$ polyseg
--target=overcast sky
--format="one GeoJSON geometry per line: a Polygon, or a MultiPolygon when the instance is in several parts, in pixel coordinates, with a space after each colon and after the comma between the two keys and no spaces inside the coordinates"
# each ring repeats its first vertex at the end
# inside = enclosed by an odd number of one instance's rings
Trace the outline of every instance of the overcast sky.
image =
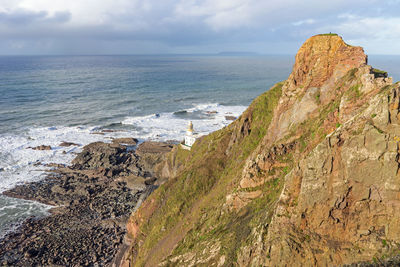
{"type": "Polygon", "coordinates": [[[302,43],[309,37],[319,33],[334,32],[339,34],[350,44],[363,46],[368,54],[400,54],[400,0],[305,0],[301,1],[293,0],[0,0],[0,55],[21,54],[146,54],[175,53],[217,53],[223,51],[251,51],[266,54],[294,54],[302,43]]]}

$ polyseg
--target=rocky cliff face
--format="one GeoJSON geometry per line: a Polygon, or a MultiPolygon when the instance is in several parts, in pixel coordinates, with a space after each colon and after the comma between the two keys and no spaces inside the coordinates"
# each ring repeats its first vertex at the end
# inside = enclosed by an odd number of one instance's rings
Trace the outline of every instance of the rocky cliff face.
{"type": "Polygon", "coordinates": [[[292,73],[286,81],[279,83],[255,100],[244,114],[229,126],[198,141],[190,152],[175,149],[169,156],[168,169],[175,169],[171,178],[151,195],[131,218],[128,227],[133,247],[125,256],[126,262],[139,266],[171,265],[192,266],[203,264],[214,266],[337,265],[365,262],[378,263],[399,254],[400,230],[400,217],[397,213],[400,203],[399,155],[400,127],[399,121],[400,83],[393,84],[386,74],[367,65],[367,58],[362,48],[349,46],[337,35],[328,34],[310,37],[298,51],[292,73]]]}

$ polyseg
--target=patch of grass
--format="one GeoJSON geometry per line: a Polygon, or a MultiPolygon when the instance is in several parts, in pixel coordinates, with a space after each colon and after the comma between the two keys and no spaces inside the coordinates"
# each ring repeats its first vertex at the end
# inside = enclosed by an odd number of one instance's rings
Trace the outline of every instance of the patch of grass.
{"type": "Polygon", "coordinates": [[[360,84],[356,84],[349,88],[348,92],[349,96],[350,101],[351,100],[360,98],[361,94],[360,88],[361,86],[360,84]]]}
{"type": "Polygon", "coordinates": [[[371,114],[371,118],[374,118],[378,115],[374,113],[375,114],[371,114]]]}
{"type": "MultiPolygon", "coordinates": [[[[155,191],[146,201],[148,203],[155,202],[156,210],[146,217],[142,217],[142,238],[135,243],[141,244],[137,252],[136,266],[141,266],[153,257],[162,258],[171,254],[172,257],[190,252],[199,256],[212,244],[221,244],[221,254],[226,255],[225,266],[231,266],[235,264],[239,249],[255,241],[251,229],[262,228],[261,237],[264,237],[284,183],[284,178],[292,169],[296,160],[310,151],[331,131],[335,129],[338,113],[338,109],[343,92],[347,88],[356,97],[361,95],[359,85],[349,86],[355,83],[357,69],[353,69],[336,83],[335,99],[325,106],[319,106],[318,110],[304,122],[291,126],[289,134],[280,142],[293,142],[295,148],[290,152],[277,156],[273,161],[282,163],[265,173],[259,172],[263,176],[275,176],[257,188],[236,191],[241,193],[259,190],[263,193],[238,211],[231,212],[222,208],[226,202],[226,196],[237,189],[246,160],[261,143],[265,135],[282,92],[283,83],[279,83],[265,93],[256,98],[246,111],[235,121],[228,126],[197,140],[191,151],[179,152],[178,161],[184,163],[184,169],[178,176],[169,180],[155,191]]],[[[320,96],[315,96],[318,101],[320,96]]],[[[339,122],[336,127],[340,127],[339,122]]]]}
{"type": "Polygon", "coordinates": [[[388,75],[389,74],[385,71],[374,68],[371,69],[372,75],[373,73],[375,77],[387,77],[388,75]]]}
{"type": "Polygon", "coordinates": [[[246,138],[245,142],[238,146],[233,147],[233,153],[238,155],[242,159],[246,158],[258,145],[261,140],[265,135],[269,124],[272,119],[273,113],[276,106],[281,95],[282,91],[283,82],[277,84],[272,88],[255,99],[243,115],[243,117],[248,117],[251,121],[251,132],[246,138]]]}
{"type": "Polygon", "coordinates": [[[301,136],[299,140],[300,146],[300,151],[302,152],[306,149],[307,145],[307,143],[305,139],[305,136],[301,136]]]}
{"type": "Polygon", "coordinates": [[[318,91],[315,95],[315,99],[318,104],[320,104],[321,103],[320,98],[320,92],[318,89],[318,91]]]}
{"type": "Polygon", "coordinates": [[[355,78],[356,76],[355,75],[358,69],[356,68],[351,69],[348,73],[349,77],[351,78],[355,78]]]}
{"type": "Polygon", "coordinates": [[[308,235],[303,236],[305,237],[305,241],[309,242],[311,239],[310,235],[306,234],[308,235]]]}
{"type": "Polygon", "coordinates": [[[318,34],[318,36],[338,36],[338,34],[334,33],[326,33],[322,34],[318,34]]]}
{"type": "MultiPolygon", "coordinates": [[[[300,136],[297,140],[299,149],[302,154],[310,149],[311,149],[324,138],[325,138],[328,133],[329,129],[323,126],[326,119],[330,116],[337,111],[340,103],[340,94],[337,98],[328,104],[319,108],[317,112],[318,116],[317,117],[313,117],[303,122],[298,125],[293,126],[290,133],[287,138],[295,136],[300,136]]],[[[334,127],[334,125],[331,126],[334,127]]]]}
{"type": "Polygon", "coordinates": [[[387,85],[383,87],[382,86],[381,91],[386,91],[392,87],[392,85],[387,85]]]}
{"type": "Polygon", "coordinates": [[[370,124],[381,134],[385,133],[384,132],[383,130],[371,123],[370,124]]]}
{"type": "Polygon", "coordinates": [[[338,121],[336,124],[336,128],[339,128],[342,124],[341,125],[338,121]]]}
{"type": "Polygon", "coordinates": [[[287,166],[286,165],[283,169],[283,173],[286,175],[290,172],[290,168],[287,166]]]}
{"type": "MultiPolygon", "coordinates": [[[[168,240],[177,240],[172,236],[181,235],[186,238],[178,244],[171,243],[170,247],[177,245],[176,252],[181,253],[188,250],[196,251],[201,247],[200,243],[205,240],[210,241],[223,236],[223,247],[230,258],[235,256],[237,248],[250,234],[247,224],[254,218],[252,213],[245,214],[241,217],[233,216],[227,214],[221,217],[220,208],[225,201],[226,191],[240,175],[243,169],[245,161],[249,155],[258,145],[265,135],[268,127],[281,94],[283,83],[278,83],[268,91],[256,98],[246,111],[233,123],[222,129],[197,140],[190,151],[178,151],[179,162],[184,162],[184,169],[178,177],[169,180],[158,188],[146,201],[155,201],[156,210],[148,217],[143,219],[141,245],[134,265],[139,266],[152,257],[151,253],[160,243],[164,243],[168,240]],[[180,224],[178,233],[176,228],[180,224]],[[202,219],[204,215],[206,219],[202,219]]],[[[279,196],[279,192],[271,195],[279,196]]],[[[157,257],[163,257],[159,252],[157,257]]],[[[166,245],[162,245],[164,250],[166,245]]]]}
{"type": "Polygon", "coordinates": [[[238,249],[252,241],[249,237],[251,233],[251,229],[262,223],[267,224],[271,221],[272,212],[265,212],[270,209],[272,211],[275,204],[280,194],[283,184],[283,178],[284,172],[282,168],[281,174],[278,178],[272,179],[257,188],[263,192],[262,196],[255,199],[251,202],[238,213],[234,212],[233,213],[227,212],[221,215],[219,210],[213,205],[203,208],[202,212],[207,215],[205,219],[198,222],[194,228],[188,232],[184,239],[178,246],[171,257],[175,255],[181,255],[190,252],[200,252],[206,249],[204,241],[212,244],[217,242],[221,242],[221,253],[227,256],[227,261],[228,267],[236,262],[238,249]]]}

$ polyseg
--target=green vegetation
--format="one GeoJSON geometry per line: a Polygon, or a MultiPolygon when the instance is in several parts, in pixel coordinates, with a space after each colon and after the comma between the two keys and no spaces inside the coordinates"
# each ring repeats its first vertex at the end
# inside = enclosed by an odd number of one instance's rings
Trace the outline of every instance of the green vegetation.
{"type": "Polygon", "coordinates": [[[179,176],[170,180],[154,192],[150,198],[155,199],[157,209],[142,227],[143,243],[138,252],[138,257],[135,262],[136,266],[141,266],[144,262],[161,260],[157,258],[153,258],[152,251],[157,251],[158,257],[164,257],[158,250],[158,244],[163,243],[163,249],[170,243],[170,249],[174,248],[175,242],[186,236],[173,251],[181,253],[187,250],[199,251],[208,245],[201,241],[215,239],[224,235],[222,247],[233,263],[237,253],[237,249],[246,239],[250,233],[249,223],[254,220],[257,210],[274,201],[279,194],[281,183],[279,179],[266,183],[262,190],[270,192],[262,198],[265,202],[248,206],[249,211],[241,215],[226,213],[222,217],[220,208],[225,201],[226,192],[237,183],[244,166],[244,162],[250,154],[258,145],[265,135],[274,111],[280,97],[283,83],[279,83],[268,91],[256,98],[246,111],[237,120],[227,127],[199,139],[193,146],[191,151],[178,150],[175,164],[184,164],[185,168],[179,176]],[[249,130],[242,129],[247,125],[249,130]]]}
{"type": "Polygon", "coordinates": [[[374,73],[376,77],[387,77],[388,73],[385,71],[379,69],[373,68],[372,71],[373,75],[374,73]]]}
{"type": "Polygon", "coordinates": [[[387,74],[387,72],[379,69],[373,68],[372,70],[374,73],[387,74]]]}
{"type": "Polygon", "coordinates": [[[347,74],[346,73],[345,79],[348,78],[350,80],[354,80],[356,77],[356,73],[358,69],[356,68],[351,69],[347,74]]]}
{"type": "MultiPolygon", "coordinates": [[[[313,117],[297,125],[292,128],[290,134],[286,137],[289,138],[295,136],[300,136],[297,140],[299,147],[300,152],[303,153],[310,150],[324,138],[329,133],[329,129],[323,126],[326,119],[337,111],[340,103],[340,94],[336,99],[332,101],[328,104],[319,108],[320,109],[316,112],[318,115],[317,117],[313,117]]],[[[335,125],[330,126],[334,127],[335,125]]]]}
{"type": "Polygon", "coordinates": [[[354,100],[360,98],[361,94],[361,90],[360,92],[361,85],[357,83],[358,84],[356,84],[349,88],[350,89],[346,92],[349,98],[349,100],[354,100]]]}
{"type": "Polygon", "coordinates": [[[385,133],[384,132],[384,131],[376,126],[371,122],[370,124],[381,134],[385,133]]]}
{"type": "Polygon", "coordinates": [[[390,88],[391,88],[391,85],[387,85],[383,87],[382,86],[381,91],[385,91],[390,88]]]}
{"type": "Polygon", "coordinates": [[[320,92],[318,89],[318,91],[315,95],[315,99],[318,104],[320,104],[321,100],[320,102],[320,92]]]}
{"type": "MultiPolygon", "coordinates": [[[[256,98],[246,111],[233,123],[196,141],[191,151],[179,149],[174,156],[170,155],[170,164],[184,166],[182,172],[176,177],[167,181],[150,196],[146,203],[153,203],[154,211],[150,215],[142,217],[141,236],[136,243],[141,243],[134,266],[142,266],[145,262],[150,266],[168,256],[166,264],[168,267],[168,259],[187,253],[193,253],[199,256],[204,250],[208,251],[213,245],[218,246],[226,257],[225,266],[231,266],[235,264],[239,250],[253,242],[252,229],[263,228],[261,233],[266,233],[284,183],[284,179],[292,170],[296,160],[307,154],[329,134],[341,125],[338,121],[338,110],[343,94],[347,94],[352,99],[363,97],[360,91],[360,85],[357,81],[357,69],[352,69],[335,84],[336,92],[331,102],[318,108],[309,118],[301,123],[291,126],[289,135],[279,141],[279,145],[293,145],[282,154],[276,153],[271,156],[274,164],[268,170],[261,170],[254,175],[267,179],[265,183],[252,188],[240,189],[239,184],[246,161],[250,155],[267,153],[271,147],[263,147],[263,141],[281,95],[283,83],[278,83],[268,91],[256,98]],[[259,192],[259,196],[251,200],[239,210],[232,211],[225,206],[228,195],[235,193],[239,194],[259,192]]],[[[305,235],[305,241],[311,240],[313,236],[305,235]]],[[[320,101],[319,91],[315,96],[316,101],[320,101]]],[[[297,205],[296,199],[289,205],[297,205]]],[[[361,127],[354,131],[363,131],[361,127]]],[[[209,266],[216,262],[208,262],[209,266]]],[[[290,216],[290,213],[281,216],[290,216]]]]}
{"type": "Polygon", "coordinates": [[[334,33],[327,33],[323,34],[318,34],[318,36],[338,36],[338,34],[334,33]]]}
{"type": "Polygon", "coordinates": [[[305,241],[310,242],[311,238],[310,235],[305,235],[304,238],[305,236],[305,241]]]}

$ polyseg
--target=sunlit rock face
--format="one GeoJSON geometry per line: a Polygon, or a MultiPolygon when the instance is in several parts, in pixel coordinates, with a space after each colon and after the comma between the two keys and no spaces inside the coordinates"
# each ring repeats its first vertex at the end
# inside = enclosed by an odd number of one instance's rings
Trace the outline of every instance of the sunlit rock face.
{"type": "Polygon", "coordinates": [[[162,187],[146,200],[137,213],[132,215],[128,227],[134,244],[125,257],[138,266],[154,264],[188,266],[206,265],[217,266],[332,266],[364,262],[380,262],[391,258],[395,263],[400,241],[400,170],[400,83],[393,84],[388,74],[367,65],[367,57],[361,47],[349,46],[336,34],[323,34],[309,38],[298,51],[292,73],[287,80],[277,84],[254,101],[241,117],[222,130],[196,141],[190,154],[183,154],[175,149],[170,155],[170,168],[179,163],[179,168],[162,187]],[[175,194],[183,191],[195,195],[195,201],[181,201],[175,194]],[[198,193],[206,184],[211,186],[208,190],[198,193]]]}

